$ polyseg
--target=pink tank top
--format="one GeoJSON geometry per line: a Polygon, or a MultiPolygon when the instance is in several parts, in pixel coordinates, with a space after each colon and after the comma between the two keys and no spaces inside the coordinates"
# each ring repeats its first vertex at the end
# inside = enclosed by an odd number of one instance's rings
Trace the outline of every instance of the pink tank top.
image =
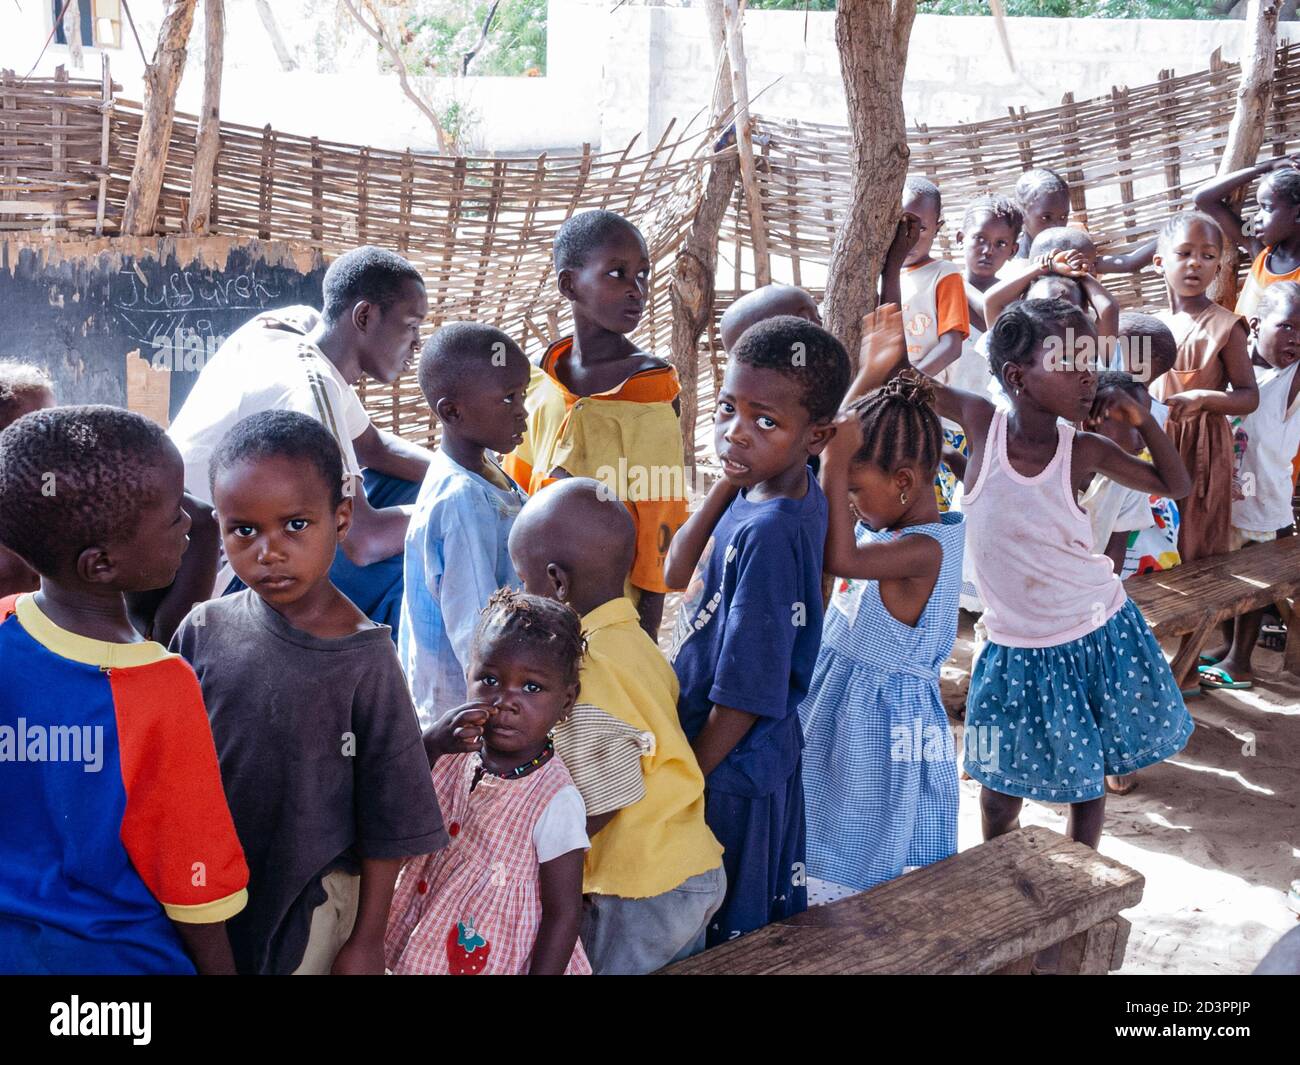
{"type": "Polygon", "coordinates": [[[965,496],[963,504],[967,529],[967,552],[972,561],[977,585],[986,607],[983,619],[990,641],[1012,647],[1049,647],[1075,640],[1103,626],[1126,603],[1126,592],[1109,559],[1093,553],[1090,520],[1075,502],[1071,481],[1071,460],[1075,430],[1062,422],[1058,426],[1058,448],[1048,465],[1034,477],[1024,477],[1011,467],[1006,450],[1007,415],[999,410],[993,417],[976,485],[965,496]]]}

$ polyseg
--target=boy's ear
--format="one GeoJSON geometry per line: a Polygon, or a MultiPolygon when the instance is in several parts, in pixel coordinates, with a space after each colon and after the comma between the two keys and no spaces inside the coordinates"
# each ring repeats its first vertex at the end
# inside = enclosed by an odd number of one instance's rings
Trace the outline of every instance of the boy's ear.
{"type": "Polygon", "coordinates": [[[446,424],[459,420],[459,410],[453,399],[444,396],[438,399],[434,406],[434,412],[441,423],[446,424]]]}
{"type": "Polygon", "coordinates": [[[573,287],[572,271],[567,268],[559,271],[556,276],[557,287],[561,295],[568,300],[573,301],[577,298],[573,287]]]}
{"type": "Polygon", "coordinates": [[[354,514],[353,497],[345,497],[335,511],[337,541],[341,543],[348,536],[353,519],[354,514]]]}
{"type": "Polygon", "coordinates": [[[101,545],[95,545],[82,550],[77,557],[75,567],[77,575],[83,582],[91,584],[107,584],[112,582],[118,574],[118,567],[106,548],[101,545]]]}
{"type": "Polygon", "coordinates": [[[546,570],[547,576],[553,587],[556,599],[561,602],[568,602],[572,594],[572,585],[571,576],[567,568],[553,562],[547,564],[546,570]]]}
{"type": "Polygon", "coordinates": [[[816,455],[821,453],[834,436],[836,431],[833,421],[828,420],[823,422],[815,422],[810,425],[807,438],[807,450],[809,455],[816,455]]]}
{"type": "Polygon", "coordinates": [[[377,306],[366,300],[359,300],[353,306],[350,317],[353,324],[357,331],[364,334],[372,324],[378,313],[377,306]]]}
{"type": "Polygon", "coordinates": [[[957,247],[964,247],[964,234],[963,230],[959,228],[954,232],[954,242],[957,247]]]}
{"type": "Polygon", "coordinates": [[[1162,268],[1163,264],[1163,257],[1157,252],[1153,254],[1152,263],[1156,268],[1162,268]]]}
{"type": "Polygon", "coordinates": [[[1248,319],[1248,332],[1253,337],[1258,338],[1261,318],[1257,316],[1253,316],[1248,319]]]}

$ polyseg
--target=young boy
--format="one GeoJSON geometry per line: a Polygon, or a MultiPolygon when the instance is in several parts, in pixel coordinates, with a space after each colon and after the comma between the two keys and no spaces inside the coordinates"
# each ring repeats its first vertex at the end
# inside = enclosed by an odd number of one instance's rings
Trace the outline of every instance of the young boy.
{"type": "Polygon", "coordinates": [[[930,253],[940,225],[942,202],[939,188],[925,178],[910,176],[905,182],[902,204],[904,215],[917,219],[916,238],[905,256],[899,280],[902,311],[910,362],[926,373],[946,381],[945,369],[959,358],[963,344],[970,332],[969,312],[961,269],[950,261],[933,259],[930,253]]]}
{"type": "Polygon", "coordinates": [[[709,927],[708,943],[719,943],[806,909],[804,812],[800,757],[802,742],[797,707],[807,691],[819,646],[822,620],[821,571],[828,516],[825,496],[806,465],[809,454],[820,454],[833,433],[832,421],[850,382],[849,358],[840,343],[823,329],[795,317],[777,317],[750,327],[732,351],[718,399],[714,439],[724,475],[672,544],[667,572],[671,587],[686,588],[670,657],[680,682],[679,715],[706,780],[706,821],[723,846],[728,895],[709,927]]]}
{"type": "Polygon", "coordinates": [[[587,803],[590,840],[584,875],[585,909],[581,938],[595,974],[646,974],[704,949],[707,923],[722,903],[726,887],[721,847],[705,823],[704,779],[677,717],[678,680],[656,645],[639,626],[635,607],[622,591],[635,551],[635,523],[609,487],[581,477],[558,482],[528,502],[511,532],[510,549],[527,591],[566,602],[580,614],[588,649],[582,665],[579,706],[556,734],[556,747],[587,803]]]}
{"type": "Polygon", "coordinates": [[[772,283],[758,288],[741,296],[730,305],[719,320],[719,336],[724,352],[729,352],[746,330],[757,322],[781,315],[790,315],[802,318],[817,325],[822,325],[816,302],[806,290],[798,286],[772,283]]]}
{"type": "Polygon", "coordinates": [[[228,809],[201,695],[191,668],[156,643],[142,642],[129,621],[123,593],[158,588],[171,582],[186,546],[189,521],[182,507],[184,465],[159,426],[136,414],[110,407],[83,406],[37,411],[0,432],[0,539],[40,574],[41,590],[0,603],[0,810],[0,972],[96,974],[234,972],[225,923],[247,904],[248,869],[228,809]]]}
{"type": "MultiPolygon", "coordinates": [[[[53,383],[46,371],[36,366],[11,359],[0,359],[0,432],[19,418],[34,411],[54,406],[53,383]]],[[[39,586],[39,574],[16,554],[0,544],[0,597],[36,590],[39,586]]]]}
{"type": "Polygon", "coordinates": [[[523,440],[526,427],[525,398],[531,369],[519,346],[498,328],[467,321],[443,326],[425,344],[419,364],[419,386],[442,427],[441,444],[422,483],[406,536],[401,617],[398,650],[423,729],[432,725],[446,710],[463,703],[473,634],[483,608],[497,589],[518,584],[506,546],[512,524],[524,501],[523,493],[487,452],[508,453],[523,440]]]}
{"type": "Polygon", "coordinates": [[[383,973],[383,939],[392,891],[402,859],[431,852],[447,843],[411,701],[387,627],[373,623],[329,581],[329,569],[351,521],[352,498],[344,496],[344,466],[334,438],[319,420],[293,411],[268,411],[245,418],[231,429],[212,457],[210,484],[227,558],[246,589],[198,606],[182,623],[171,645],[193,665],[203,688],[227,796],[250,866],[250,906],[229,927],[238,970],[244,974],[383,973]]]}
{"type": "MultiPolygon", "coordinates": [[[[1094,243],[1084,230],[1072,227],[1057,227],[1040,232],[1033,240],[1029,263],[1015,276],[1000,282],[988,290],[985,295],[986,323],[989,329],[1004,309],[1017,300],[1027,298],[1029,289],[1042,279],[1051,277],[1074,281],[1081,291],[1080,298],[1070,299],[1091,311],[1096,322],[1099,338],[1114,338],[1118,330],[1119,305],[1113,295],[1094,277],[1097,267],[1098,253],[1094,243]]],[[[1041,292],[1032,298],[1045,298],[1041,292]]],[[[1103,362],[1109,363],[1109,355],[1103,362]]]]}
{"type": "Polygon", "coordinates": [[[559,229],[552,248],[558,289],[571,305],[574,333],[547,348],[528,398],[528,424],[526,440],[505,460],[505,469],[530,495],[561,476],[586,476],[606,480],[606,471],[627,471],[619,478],[620,498],[629,506],[637,526],[637,549],[628,586],[645,630],[656,637],[664,606],[663,566],[669,542],[686,517],[684,457],[677,407],[679,384],[675,370],[663,360],[640,350],[627,338],[642,318],[648,293],[649,253],[640,232],[629,221],[609,211],[588,211],[569,218],[559,229]]]}

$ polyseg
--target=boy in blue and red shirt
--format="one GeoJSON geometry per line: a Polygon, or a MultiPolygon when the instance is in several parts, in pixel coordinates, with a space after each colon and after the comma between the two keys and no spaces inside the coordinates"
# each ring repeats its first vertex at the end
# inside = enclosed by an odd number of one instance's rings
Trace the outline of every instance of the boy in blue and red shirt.
{"type": "Polygon", "coordinates": [[[139,637],[128,618],[124,594],[163,587],[172,582],[188,540],[181,457],[160,428],[138,415],[108,406],[54,408],[26,415],[0,434],[0,540],[41,575],[40,591],[0,601],[0,806],[9,815],[0,819],[0,972],[96,974],[234,972],[225,921],[246,905],[248,873],[224,795],[214,746],[196,677],[182,659],[139,637]]]}

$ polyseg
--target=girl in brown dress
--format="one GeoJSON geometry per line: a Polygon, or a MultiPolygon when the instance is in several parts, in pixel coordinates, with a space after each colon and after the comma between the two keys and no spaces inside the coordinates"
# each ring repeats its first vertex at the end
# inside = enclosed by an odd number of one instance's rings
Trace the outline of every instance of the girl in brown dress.
{"type": "Polygon", "coordinates": [[[1163,272],[1170,297],[1170,310],[1157,315],[1169,326],[1179,347],[1175,366],[1153,384],[1152,394],[1171,408],[1166,430],[1184,460],[1193,482],[1191,494],[1179,502],[1182,519],[1178,549],[1184,562],[1229,551],[1233,446],[1228,417],[1250,413],[1258,406],[1258,392],[1247,348],[1247,332],[1243,318],[1211,301],[1206,292],[1215,278],[1224,247],[1222,231],[1211,217],[1198,211],[1185,211],[1170,218],[1160,233],[1154,264],[1163,272]]]}

